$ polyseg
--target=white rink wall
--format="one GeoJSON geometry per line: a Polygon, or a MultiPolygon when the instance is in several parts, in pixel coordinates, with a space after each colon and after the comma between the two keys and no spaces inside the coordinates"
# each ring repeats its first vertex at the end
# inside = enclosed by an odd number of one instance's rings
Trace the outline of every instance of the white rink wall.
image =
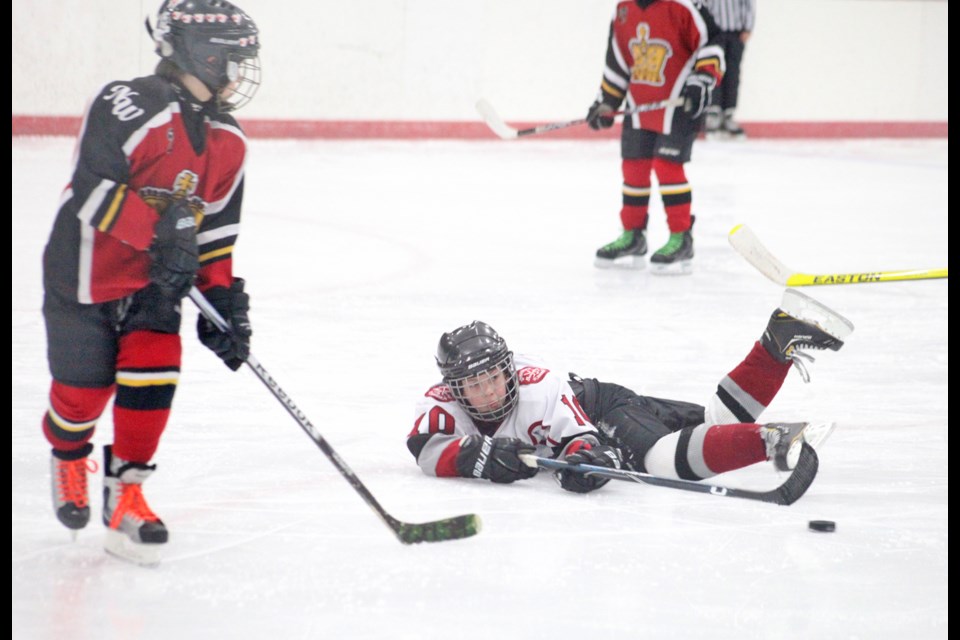
{"type": "MultiPolygon", "coordinates": [[[[450,121],[475,120],[474,102],[484,96],[512,120],[546,121],[574,117],[585,111],[598,89],[607,28],[615,3],[611,0],[482,0],[464,3],[447,0],[368,0],[360,3],[335,0],[241,0],[240,4],[262,29],[264,82],[255,101],[243,111],[243,118],[314,120],[383,120],[450,121]]],[[[739,119],[758,122],[811,121],[947,121],[947,2],[943,0],[757,0],[757,28],[747,47],[742,74],[739,119]]],[[[12,114],[36,116],[78,116],[91,93],[104,82],[151,73],[156,60],[142,22],[160,6],[158,0],[13,0],[12,114]]]]}

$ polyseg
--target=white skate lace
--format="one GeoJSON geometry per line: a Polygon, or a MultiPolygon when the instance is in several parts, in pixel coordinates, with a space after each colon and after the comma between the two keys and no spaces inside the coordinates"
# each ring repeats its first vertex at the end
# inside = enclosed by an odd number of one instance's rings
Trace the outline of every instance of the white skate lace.
{"type": "Polygon", "coordinates": [[[812,355],[794,348],[789,356],[788,356],[792,364],[797,370],[805,384],[810,382],[810,376],[804,361],[805,359],[809,365],[816,361],[812,355]]]}

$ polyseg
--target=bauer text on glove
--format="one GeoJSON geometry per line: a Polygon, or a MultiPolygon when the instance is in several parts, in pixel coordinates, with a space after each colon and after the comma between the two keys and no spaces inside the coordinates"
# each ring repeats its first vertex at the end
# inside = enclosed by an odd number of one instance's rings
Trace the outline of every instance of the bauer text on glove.
{"type": "Polygon", "coordinates": [[[534,454],[535,447],[515,438],[494,438],[478,435],[473,435],[462,439],[456,461],[457,472],[461,476],[488,479],[496,483],[511,483],[515,481],[532,477],[538,472],[538,468],[529,466],[520,460],[520,454],[534,454]]]}

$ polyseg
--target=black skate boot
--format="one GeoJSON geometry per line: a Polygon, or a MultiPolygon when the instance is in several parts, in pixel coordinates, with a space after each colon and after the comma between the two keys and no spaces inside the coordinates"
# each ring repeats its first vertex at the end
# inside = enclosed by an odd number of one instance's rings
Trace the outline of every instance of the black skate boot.
{"type": "Polygon", "coordinates": [[[599,268],[609,268],[614,267],[634,269],[645,269],[645,261],[643,257],[647,252],[647,243],[644,229],[629,229],[623,231],[619,238],[597,250],[594,265],[599,268]]]}
{"type": "Polygon", "coordinates": [[[807,423],[773,423],[761,426],[760,433],[766,446],[767,458],[773,461],[776,468],[781,471],[789,471],[795,468],[801,452],[803,442],[807,442],[813,449],[818,449],[834,430],[837,424],[831,422],[807,423]]]}
{"type": "Polygon", "coordinates": [[[714,140],[722,137],[721,129],[723,122],[723,114],[721,108],[717,106],[712,106],[707,108],[705,116],[704,127],[705,138],[709,140],[714,140]]]}
{"type": "Polygon", "coordinates": [[[692,231],[695,216],[691,216],[691,225],[687,231],[676,233],[671,233],[668,242],[653,254],[650,261],[652,273],[659,275],[684,275],[692,273],[692,261],[694,254],[692,231]]]}
{"type": "Polygon", "coordinates": [[[809,375],[803,361],[813,362],[814,358],[802,350],[806,349],[838,351],[844,345],[844,339],[852,332],[854,327],[850,321],[812,298],[792,289],[786,289],[780,307],[774,311],[761,338],[761,343],[772,356],[781,363],[792,362],[798,370],[805,382],[809,382],[809,375]]]}
{"type": "Polygon", "coordinates": [[[734,109],[726,109],[723,114],[723,121],[721,127],[721,131],[726,137],[731,139],[742,140],[746,138],[746,133],[739,123],[734,118],[734,109]]]}
{"type": "Polygon", "coordinates": [[[59,521],[74,532],[85,527],[90,520],[90,512],[87,482],[88,471],[93,472],[97,470],[96,462],[87,458],[93,449],[93,445],[88,443],[78,450],[68,452],[52,450],[51,463],[52,498],[54,511],[59,521]]]}
{"type": "Polygon", "coordinates": [[[113,455],[111,445],[104,448],[105,464],[103,523],[107,528],[106,549],[109,553],[142,565],[154,565],[160,562],[159,545],[166,543],[168,539],[168,531],[165,525],[151,510],[142,493],[142,484],[152,473],[157,466],[126,461],[113,455]]]}

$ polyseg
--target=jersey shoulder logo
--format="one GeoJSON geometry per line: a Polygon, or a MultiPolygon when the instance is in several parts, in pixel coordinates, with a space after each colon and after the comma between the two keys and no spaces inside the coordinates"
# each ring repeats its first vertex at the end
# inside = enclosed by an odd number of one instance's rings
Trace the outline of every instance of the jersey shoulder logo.
{"type": "Polygon", "coordinates": [[[541,382],[549,372],[549,370],[545,368],[530,366],[521,368],[517,373],[520,384],[525,385],[535,384],[541,382]]]}
{"type": "Polygon", "coordinates": [[[665,82],[664,70],[668,60],[673,54],[669,41],[650,37],[650,26],[644,22],[640,22],[637,26],[636,37],[631,39],[628,44],[633,61],[631,68],[631,82],[634,83],[655,86],[663,86],[665,82]]]}
{"type": "Polygon", "coordinates": [[[124,84],[118,84],[110,87],[102,99],[112,103],[111,113],[121,121],[127,121],[132,120],[141,116],[145,113],[144,109],[135,104],[133,98],[140,94],[124,84]]]}
{"type": "Polygon", "coordinates": [[[438,384],[431,388],[425,393],[425,397],[431,398],[441,402],[450,402],[455,400],[454,396],[449,388],[446,384],[438,384]]]}

